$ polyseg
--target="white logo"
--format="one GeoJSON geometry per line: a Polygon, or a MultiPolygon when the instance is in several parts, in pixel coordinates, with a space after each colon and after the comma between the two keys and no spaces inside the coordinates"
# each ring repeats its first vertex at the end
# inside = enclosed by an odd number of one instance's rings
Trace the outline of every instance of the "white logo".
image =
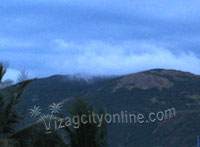
{"type": "Polygon", "coordinates": [[[31,117],[37,118],[37,117],[41,118],[39,120],[41,119],[44,123],[45,128],[47,132],[45,133],[51,133],[50,129],[51,127],[51,122],[52,118],[57,118],[53,115],[58,114],[61,112],[61,107],[63,107],[59,104],[53,103],[53,104],[49,106],[49,110],[51,111],[51,114],[45,114],[41,113],[42,108],[41,110],[40,107],[41,106],[34,106],[34,108],[33,109],[29,109],[30,111],[31,117]],[[50,120],[49,121],[47,124],[46,120],[50,120]]]}

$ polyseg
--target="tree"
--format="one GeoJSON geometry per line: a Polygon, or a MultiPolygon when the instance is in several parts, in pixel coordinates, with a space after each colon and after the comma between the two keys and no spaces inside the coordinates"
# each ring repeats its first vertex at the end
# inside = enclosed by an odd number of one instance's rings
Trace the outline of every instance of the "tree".
{"type": "MultiPolygon", "coordinates": [[[[88,117],[85,117],[85,121],[87,121],[87,123],[83,123],[81,120],[78,128],[74,128],[73,126],[69,127],[65,127],[65,129],[69,137],[70,145],[70,147],[107,147],[106,135],[107,132],[106,125],[105,121],[103,121],[101,126],[98,126],[99,121],[95,116],[95,122],[98,122],[96,123],[92,122],[92,124],[89,120],[89,114],[90,116],[92,112],[94,112],[92,105],[79,98],[78,97],[70,109],[69,112],[71,116],[71,118],[79,116],[78,117],[80,118],[84,115],[88,117]]],[[[98,114],[101,115],[105,115],[105,110],[102,109],[98,114]]],[[[74,125],[76,124],[71,124],[74,125]]]]}
{"type": "MultiPolygon", "coordinates": [[[[0,144],[6,144],[10,142],[14,143],[13,142],[15,141],[7,140],[11,136],[15,133],[15,130],[13,125],[17,123],[18,122],[18,118],[15,107],[18,102],[19,98],[24,90],[24,88],[33,80],[28,80],[23,82],[22,82],[14,86],[2,89],[0,89],[0,144]]],[[[1,61],[0,66],[0,82],[2,83],[3,76],[5,75],[7,70],[7,66],[5,66],[1,61]]]]}
{"type": "Polygon", "coordinates": [[[9,64],[3,63],[1,60],[0,63],[0,85],[2,82],[3,78],[6,73],[8,65],[9,64]]]}
{"type": "Polygon", "coordinates": [[[0,91],[0,138],[5,138],[14,133],[13,124],[17,123],[18,122],[17,119],[18,119],[15,108],[17,103],[18,103],[19,98],[21,95],[24,89],[31,81],[26,81],[22,83],[21,83],[12,88],[13,93],[10,93],[8,94],[5,89],[1,90],[0,91]]]}
{"type": "Polygon", "coordinates": [[[13,81],[8,79],[8,80],[3,81],[0,85],[0,89],[1,89],[12,86],[14,82],[13,81]]]}
{"type": "Polygon", "coordinates": [[[28,80],[29,78],[28,72],[24,70],[22,71],[21,71],[19,75],[17,80],[18,82],[22,82],[28,80]]]}
{"type": "Polygon", "coordinates": [[[45,130],[43,125],[43,121],[42,120],[35,122],[27,126],[15,133],[12,137],[13,138],[19,142],[20,146],[24,147],[28,146],[29,147],[67,147],[61,136],[58,132],[54,131],[49,134],[47,134],[45,130]]]}
{"type": "Polygon", "coordinates": [[[8,65],[7,63],[0,62],[0,89],[1,89],[11,86],[13,83],[13,81],[8,79],[4,81],[3,82],[3,78],[7,71],[8,65]]]}

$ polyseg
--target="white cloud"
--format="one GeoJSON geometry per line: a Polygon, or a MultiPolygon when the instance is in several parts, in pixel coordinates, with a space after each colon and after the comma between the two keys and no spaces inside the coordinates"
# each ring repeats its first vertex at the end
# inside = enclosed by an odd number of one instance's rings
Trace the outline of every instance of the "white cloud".
{"type": "Polygon", "coordinates": [[[15,81],[15,83],[19,74],[19,71],[18,71],[14,69],[8,68],[7,72],[4,77],[3,80],[4,81],[5,80],[9,80],[7,79],[11,80],[15,81]]]}
{"type": "Polygon", "coordinates": [[[108,43],[94,40],[87,43],[86,42],[82,43],[68,42],[62,39],[56,39],[51,42],[49,48],[47,48],[47,52],[38,54],[33,52],[5,52],[0,55],[0,58],[9,62],[12,66],[9,70],[5,78],[8,79],[16,80],[18,75],[19,71],[24,69],[30,73],[31,73],[31,77],[44,77],[56,74],[66,74],[85,73],[91,75],[118,75],[132,73],[155,68],[173,69],[192,72],[196,74],[200,74],[200,60],[194,53],[181,51],[174,53],[169,50],[165,45],[157,45],[156,43],[148,41],[140,41],[130,40],[125,42],[113,43],[108,43]]]}
{"type": "MultiPolygon", "coordinates": [[[[146,42],[140,42],[134,41],[127,46],[126,43],[118,44],[108,44],[101,42],[93,41],[87,44],[74,44],[70,46],[63,46],[62,54],[50,57],[54,64],[51,64],[51,68],[57,70],[61,71],[63,73],[70,73],[83,72],[91,74],[115,75],[121,74],[125,74],[145,70],[155,68],[161,68],[174,69],[193,72],[193,73],[200,74],[200,59],[195,56],[192,52],[187,53],[185,52],[181,52],[178,54],[173,53],[169,50],[163,47],[159,46],[146,42]],[[72,47],[74,52],[78,52],[75,54],[71,54],[67,51],[72,49],[72,47]]],[[[61,44],[65,43],[62,39],[61,44]]],[[[67,42],[64,44],[68,44],[67,42]]]]}

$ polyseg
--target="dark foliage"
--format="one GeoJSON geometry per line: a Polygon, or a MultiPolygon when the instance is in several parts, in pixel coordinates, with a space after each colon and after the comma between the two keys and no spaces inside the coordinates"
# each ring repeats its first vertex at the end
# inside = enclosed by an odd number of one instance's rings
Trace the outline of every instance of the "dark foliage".
{"type": "MultiPolygon", "coordinates": [[[[70,143],[70,147],[107,147],[106,132],[107,134],[106,125],[104,121],[101,126],[98,126],[98,121],[96,117],[95,119],[97,123],[89,123],[89,114],[90,116],[92,112],[94,112],[92,105],[79,98],[73,103],[73,104],[69,111],[70,115],[71,113],[71,118],[79,116],[77,117],[81,118],[82,115],[88,116],[83,120],[88,122],[83,124],[83,122],[81,121],[79,121],[79,127],[75,128],[73,127],[75,124],[71,124],[74,125],[71,127],[66,127],[65,130],[67,131],[69,138],[70,143]]],[[[105,113],[106,112],[102,109],[99,113],[99,115],[104,115],[105,113]]]]}

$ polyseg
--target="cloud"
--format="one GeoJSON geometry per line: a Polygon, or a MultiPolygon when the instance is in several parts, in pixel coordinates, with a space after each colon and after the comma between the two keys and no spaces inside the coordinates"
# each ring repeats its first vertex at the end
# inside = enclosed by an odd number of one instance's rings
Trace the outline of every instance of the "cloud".
{"type": "Polygon", "coordinates": [[[126,74],[144,70],[155,68],[159,68],[176,69],[185,71],[189,71],[200,75],[200,70],[199,66],[200,64],[200,60],[194,53],[181,51],[179,53],[175,54],[166,48],[161,46],[155,45],[150,42],[141,42],[133,41],[126,45],[126,42],[122,44],[107,44],[103,42],[97,41],[92,41],[87,44],[80,44],[68,43],[60,39],[60,45],[57,41],[58,48],[63,47],[60,53],[53,56],[49,56],[49,60],[53,61],[49,67],[55,71],[58,71],[62,73],[70,73],[70,74],[74,73],[81,72],[98,75],[115,75],[126,74]],[[67,45],[62,46],[64,44],[69,44],[67,45]],[[73,54],[71,51],[73,48],[73,54]]]}
{"type": "Polygon", "coordinates": [[[3,0],[0,11],[0,36],[0,60],[10,61],[11,69],[24,70],[28,70],[33,76],[42,77],[54,74],[71,74],[81,72],[93,74],[125,74],[155,68],[169,68],[193,72],[200,75],[199,67],[200,51],[199,37],[200,23],[200,8],[199,10],[200,1],[193,0],[171,1],[127,0],[75,0],[71,1],[65,0],[40,0],[28,1],[24,0],[20,1],[14,0],[9,1],[3,0]]]}
{"type": "MultiPolygon", "coordinates": [[[[131,40],[123,42],[115,43],[106,43],[98,40],[94,40],[86,43],[82,43],[68,42],[63,39],[59,38],[51,41],[48,46],[49,46],[48,53],[43,54],[39,53],[27,52],[5,52],[4,57],[9,57],[10,64],[13,63],[9,72],[6,78],[16,79],[18,72],[12,68],[21,65],[18,71],[23,70],[27,70],[32,77],[43,77],[55,74],[70,74],[83,73],[91,75],[119,75],[137,72],[150,69],[157,68],[173,69],[192,72],[196,74],[200,74],[200,59],[192,52],[187,52],[179,50],[175,53],[162,44],[157,44],[151,41],[145,41],[131,40]]],[[[0,56],[0,58],[4,56],[0,56]]]]}

